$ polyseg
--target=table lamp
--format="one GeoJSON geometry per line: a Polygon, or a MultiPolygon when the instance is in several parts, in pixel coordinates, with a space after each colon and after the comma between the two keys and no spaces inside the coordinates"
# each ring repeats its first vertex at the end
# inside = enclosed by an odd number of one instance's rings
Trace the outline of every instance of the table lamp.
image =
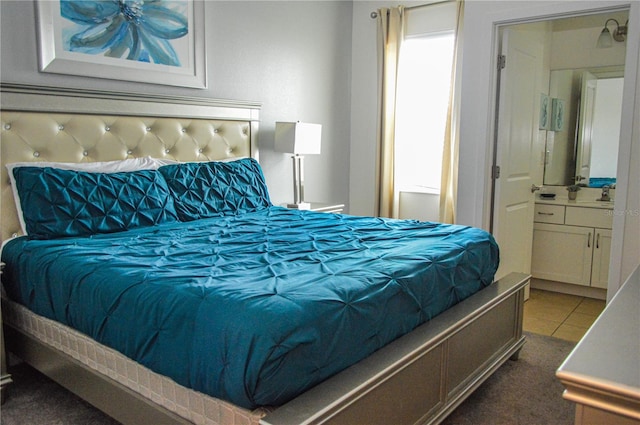
{"type": "Polygon", "coordinates": [[[293,204],[287,204],[287,208],[304,209],[310,209],[310,204],[304,201],[304,170],[303,166],[304,154],[321,154],[321,132],[322,126],[318,124],[299,122],[276,122],[275,137],[275,150],[280,152],[291,153],[293,162],[293,176],[294,198],[293,204]]]}

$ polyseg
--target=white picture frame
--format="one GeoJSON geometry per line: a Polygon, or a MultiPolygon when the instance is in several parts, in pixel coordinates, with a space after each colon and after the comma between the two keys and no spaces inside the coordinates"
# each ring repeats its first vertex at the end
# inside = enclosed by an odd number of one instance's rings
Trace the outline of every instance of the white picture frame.
{"type": "MultiPolygon", "coordinates": [[[[36,4],[40,72],[61,74],[117,80],[195,88],[206,88],[207,84],[204,13],[205,1],[183,0],[167,3],[168,6],[180,6],[180,13],[173,11],[181,17],[181,28],[185,34],[170,40],[149,33],[143,34],[137,39],[140,53],[139,59],[125,57],[133,55],[134,48],[130,47],[119,57],[105,55],[106,47],[92,52],[74,50],[68,46],[73,35],[86,35],[89,28],[98,25],[93,23],[84,25],[62,16],[60,0],[38,0],[36,4]],[[163,46],[154,50],[145,46],[142,36],[157,42],[156,46],[163,46]],[[174,59],[173,65],[160,62],[166,57],[174,59]],[[160,52],[156,55],[149,55],[148,51],[160,52]]],[[[131,23],[131,16],[123,13],[117,19],[126,26],[131,23]]],[[[143,5],[135,13],[145,13],[143,5]]],[[[172,30],[176,28],[175,22],[166,21],[173,26],[172,30]]],[[[134,31],[142,32],[143,28],[137,27],[134,31]]],[[[92,2],[85,2],[86,6],[92,2]]]]}

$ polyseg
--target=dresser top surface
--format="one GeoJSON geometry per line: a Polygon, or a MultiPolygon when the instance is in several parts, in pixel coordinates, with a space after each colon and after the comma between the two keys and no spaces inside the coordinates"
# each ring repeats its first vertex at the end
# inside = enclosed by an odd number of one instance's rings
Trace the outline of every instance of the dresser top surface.
{"type": "Polygon", "coordinates": [[[640,268],[638,268],[616,294],[600,316],[558,370],[558,376],[563,380],[570,381],[596,388],[607,393],[621,393],[640,403],[640,308],[640,268]]]}

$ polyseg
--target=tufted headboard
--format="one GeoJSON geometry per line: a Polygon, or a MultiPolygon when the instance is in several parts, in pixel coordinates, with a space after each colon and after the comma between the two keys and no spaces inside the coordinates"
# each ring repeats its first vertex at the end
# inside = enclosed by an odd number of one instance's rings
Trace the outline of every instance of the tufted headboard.
{"type": "Polygon", "coordinates": [[[197,98],[155,96],[106,92],[92,92],[31,86],[3,84],[0,88],[0,168],[0,237],[3,241],[21,234],[9,179],[5,163],[46,161],[65,162],[96,162],[148,156],[181,161],[207,161],[251,156],[258,159],[257,136],[260,105],[256,103],[197,98]]]}

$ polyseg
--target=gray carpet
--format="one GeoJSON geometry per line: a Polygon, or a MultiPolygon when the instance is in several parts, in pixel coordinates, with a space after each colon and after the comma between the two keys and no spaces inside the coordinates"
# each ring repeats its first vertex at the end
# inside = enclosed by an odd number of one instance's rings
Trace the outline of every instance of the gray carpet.
{"type": "Polygon", "coordinates": [[[526,333],[527,341],[517,361],[508,361],[499,369],[444,421],[442,425],[569,425],[574,423],[575,408],[574,404],[562,398],[563,386],[555,376],[555,371],[569,354],[575,343],[530,333],[526,333]]]}
{"type": "MultiPolygon", "coordinates": [[[[562,398],[562,386],[555,377],[555,371],[573,347],[573,343],[553,338],[527,333],[527,343],[523,348],[518,361],[508,361],[444,421],[445,425],[552,425],[572,424],[574,419],[574,406],[562,398]]],[[[25,364],[20,364],[9,368],[15,382],[9,389],[6,401],[0,411],[0,417],[2,425],[117,425],[116,421],[106,416],[25,364]]]]}

